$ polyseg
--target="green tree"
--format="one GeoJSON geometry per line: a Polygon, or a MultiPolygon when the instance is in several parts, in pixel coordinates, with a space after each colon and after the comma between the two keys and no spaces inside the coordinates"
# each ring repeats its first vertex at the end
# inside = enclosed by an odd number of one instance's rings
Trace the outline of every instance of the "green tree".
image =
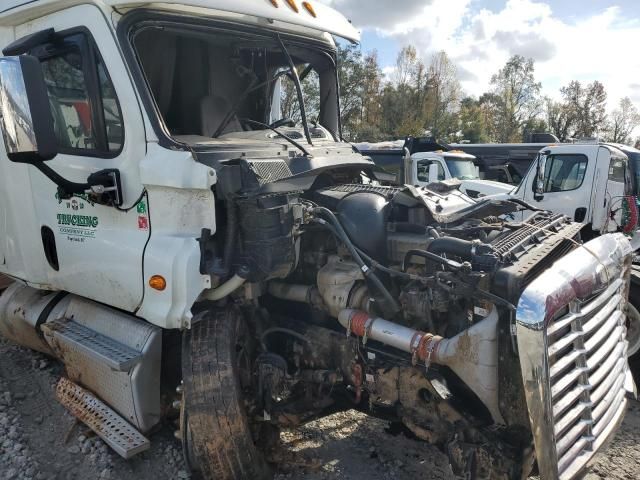
{"type": "MultiPolygon", "coordinates": [[[[425,86],[423,114],[425,127],[436,138],[446,141],[452,140],[456,136],[458,129],[458,114],[460,105],[461,87],[457,75],[456,67],[443,50],[432,57],[427,70],[427,81],[425,86]]],[[[415,88],[421,88],[417,84],[415,88]]]]}
{"type": "Polygon", "coordinates": [[[344,135],[349,139],[355,140],[354,133],[357,132],[362,112],[362,94],[364,71],[361,51],[357,45],[348,44],[344,45],[338,44],[337,54],[338,74],[340,89],[340,112],[344,135]]]}
{"type": "Polygon", "coordinates": [[[541,84],[535,81],[533,59],[527,59],[519,55],[513,55],[499,72],[492,77],[491,82],[493,95],[491,104],[495,110],[494,117],[497,140],[501,142],[517,142],[521,140],[524,126],[530,122],[541,113],[542,101],[540,97],[541,84]]]}
{"type": "Polygon", "coordinates": [[[575,138],[579,138],[592,137],[597,135],[605,129],[607,120],[606,109],[607,95],[603,84],[597,81],[584,86],[578,81],[572,81],[566,86],[561,88],[561,92],[566,113],[570,125],[568,137],[575,138]]]}
{"type": "Polygon", "coordinates": [[[570,108],[568,108],[566,103],[557,102],[547,96],[545,99],[545,107],[546,121],[549,131],[558,137],[562,142],[567,141],[570,137],[570,132],[575,121],[575,117],[570,108]]]}
{"type": "Polygon", "coordinates": [[[459,130],[461,134],[461,139],[473,143],[485,143],[490,141],[487,129],[487,119],[482,106],[478,100],[470,97],[465,97],[461,102],[458,114],[459,124],[459,130]]]}
{"type": "Polygon", "coordinates": [[[633,140],[631,135],[635,128],[640,126],[640,114],[635,106],[629,98],[625,97],[620,100],[618,108],[612,112],[611,119],[608,125],[606,136],[607,140],[615,143],[632,144],[633,140]]]}

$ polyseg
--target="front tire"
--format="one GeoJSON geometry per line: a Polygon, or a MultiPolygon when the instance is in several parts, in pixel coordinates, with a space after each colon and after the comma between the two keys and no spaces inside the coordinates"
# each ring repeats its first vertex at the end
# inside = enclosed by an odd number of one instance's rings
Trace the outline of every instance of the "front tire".
{"type": "Polygon", "coordinates": [[[251,343],[242,314],[236,307],[230,307],[225,310],[201,313],[194,321],[191,331],[186,333],[183,361],[185,433],[182,440],[187,443],[184,449],[187,462],[206,480],[270,479],[272,474],[263,454],[255,444],[245,407],[247,384],[250,379],[254,352],[247,346],[251,343]]]}

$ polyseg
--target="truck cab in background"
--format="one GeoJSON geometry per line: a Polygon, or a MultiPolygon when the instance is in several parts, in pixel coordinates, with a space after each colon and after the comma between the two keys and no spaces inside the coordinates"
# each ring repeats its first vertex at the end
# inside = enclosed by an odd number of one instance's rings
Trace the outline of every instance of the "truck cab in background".
{"type": "Polygon", "coordinates": [[[355,147],[364,155],[369,157],[380,167],[396,176],[395,183],[423,187],[432,182],[455,179],[460,181],[459,190],[473,198],[477,198],[488,195],[507,194],[514,189],[513,185],[483,179],[481,169],[477,164],[474,156],[458,150],[449,150],[443,145],[439,144],[428,138],[416,138],[410,137],[403,141],[355,144],[355,147]]]}
{"type": "Polygon", "coordinates": [[[481,178],[500,181],[516,185],[518,184],[541,149],[550,145],[560,144],[560,140],[552,134],[538,133],[528,135],[524,143],[481,143],[477,144],[467,143],[454,143],[447,145],[448,149],[459,150],[475,156],[481,171],[481,178]]]}
{"type": "Polygon", "coordinates": [[[489,180],[484,180],[480,178],[479,168],[475,165],[473,156],[459,151],[438,151],[434,152],[423,152],[404,156],[404,181],[399,183],[418,186],[425,186],[434,181],[442,181],[456,178],[460,181],[460,190],[472,198],[479,198],[486,195],[507,194],[513,190],[513,186],[508,184],[489,180]]]}
{"type": "Polygon", "coordinates": [[[600,143],[596,144],[568,144],[551,146],[543,148],[519,185],[509,196],[526,202],[538,208],[564,214],[576,221],[588,225],[583,234],[589,233],[590,237],[599,234],[622,230],[630,232],[636,226],[631,224],[637,221],[637,209],[636,200],[638,180],[638,168],[640,164],[640,151],[630,147],[611,144],[600,143]]]}

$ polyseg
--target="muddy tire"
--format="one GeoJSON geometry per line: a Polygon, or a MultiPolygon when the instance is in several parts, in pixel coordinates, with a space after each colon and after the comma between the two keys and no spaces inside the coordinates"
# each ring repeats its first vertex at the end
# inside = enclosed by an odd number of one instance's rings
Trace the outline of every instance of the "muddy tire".
{"type": "Polygon", "coordinates": [[[183,361],[185,428],[184,441],[188,442],[184,449],[187,462],[193,470],[206,480],[270,479],[272,474],[263,454],[254,442],[245,407],[245,394],[242,387],[241,377],[247,373],[241,370],[241,365],[250,364],[245,357],[243,334],[245,325],[241,312],[232,307],[221,311],[200,313],[184,341],[183,361]]]}

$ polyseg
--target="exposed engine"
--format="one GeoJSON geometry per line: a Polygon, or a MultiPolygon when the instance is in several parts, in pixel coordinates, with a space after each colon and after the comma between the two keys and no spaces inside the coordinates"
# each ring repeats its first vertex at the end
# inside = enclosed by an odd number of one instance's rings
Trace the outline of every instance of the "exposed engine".
{"type": "Polygon", "coordinates": [[[447,447],[455,469],[493,478],[518,476],[532,443],[515,342],[515,304],[528,282],[557,259],[575,247],[580,227],[564,217],[539,211],[515,201],[472,201],[457,190],[457,184],[444,182],[423,189],[351,184],[312,189],[303,194],[274,194],[242,201],[238,212],[240,253],[234,261],[247,271],[249,297],[259,304],[262,351],[255,368],[258,389],[256,414],[280,425],[298,424],[341,402],[381,414],[394,413],[415,436],[447,447]],[[524,222],[507,222],[503,217],[527,209],[524,222]],[[494,426],[491,435],[481,426],[494,426]]]}

